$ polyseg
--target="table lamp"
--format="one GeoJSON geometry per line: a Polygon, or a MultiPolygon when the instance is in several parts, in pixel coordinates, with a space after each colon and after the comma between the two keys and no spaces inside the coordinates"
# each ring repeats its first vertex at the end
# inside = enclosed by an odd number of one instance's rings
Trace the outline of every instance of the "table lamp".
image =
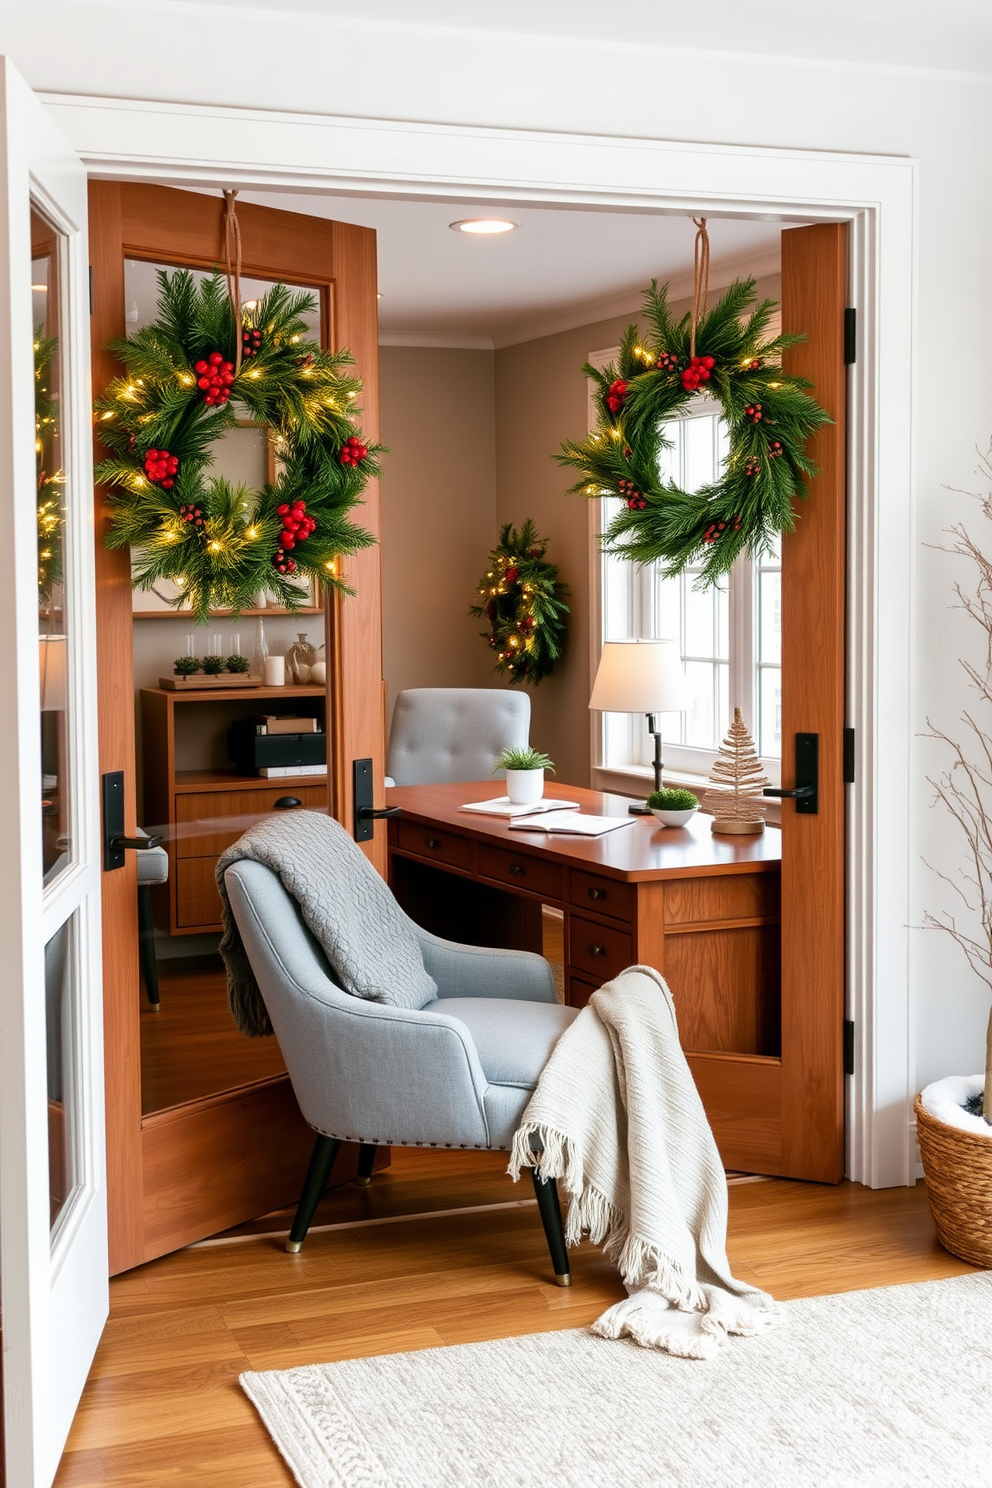
{"type": "MultiPolygon", "coordinates": [[[[654,791],[662,788],[662,771],[660,713],[685,711],[687,705],[684,673],[678,643],[670,639],[605,641],[589,704],[590,709],[608,712],[644,713],[647,718],[647,727],[654,740],[654,791]]],[[[643,802],[628,807],[633,814],[648,814],[650,809],[643,802]]]]}

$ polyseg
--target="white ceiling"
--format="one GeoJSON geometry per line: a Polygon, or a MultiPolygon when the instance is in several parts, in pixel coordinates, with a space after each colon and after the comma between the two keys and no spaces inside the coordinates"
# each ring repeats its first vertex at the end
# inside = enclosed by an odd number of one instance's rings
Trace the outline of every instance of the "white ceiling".
{"type": "MultiPolygon", "coordinates": [[[[213,0],[194,8],[291,13],[417,29],[436,27],[465,32],[564,37],[592,42],[630,42],[635,70],[637,47],[658,47],[798,58],[875,67],[957,71],[974,75],[992,73],[992,4],[987,0],[831,0],[827,3],[801,0],[707,0],[701,5],[684,4],[684,0],[623,0],[623,5],[602,0],[213,0]]],[[[165,4],[192,10],[189,0],[164,0],[165,4]]],[[[128,0],[142,9],[153,0],[128,0]]]]}
{"type": "MultiPolygon", "coordinates": [[[[380,337],[384,343],[484,347],[502,346],[634,310],[652,276],[671,283],[674,294],[690,293],[695,229],[687,216],[568,209],[501,206],[498,213],[522,224],[517,231],[497,237],[476,237],[450,231],[449,223],[463,217],[493,215],[492,208],[464,202],[401,201],[378,198],[316,196],[245,191],[240,199],[373,227],[378,234],[380,337]]],[[[726,283],[737,273],[769,274],[778,271],[779,222],[709,218],[713,283],[726,283]]]]}

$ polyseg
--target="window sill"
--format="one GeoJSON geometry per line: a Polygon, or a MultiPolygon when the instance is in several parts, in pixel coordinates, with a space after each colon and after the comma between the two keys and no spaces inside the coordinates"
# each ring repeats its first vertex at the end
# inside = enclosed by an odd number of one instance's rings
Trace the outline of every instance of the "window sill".
{"type": "MultiPolygon", "coordinates": [[[[592,788],[634,798],[644,798],[653,787],[653,771],[631,767],[623,769],[594,766],[591,772],[592,788]]],[[[707,777],[675,768],[665,767],[663,780],[667,787],[687,788],[700,796],[710,783],[707,777]]],[[[769,825],[781,826],[781,801],[770,797],[766,803],[767,807],[765,819],[769,825]]]]}

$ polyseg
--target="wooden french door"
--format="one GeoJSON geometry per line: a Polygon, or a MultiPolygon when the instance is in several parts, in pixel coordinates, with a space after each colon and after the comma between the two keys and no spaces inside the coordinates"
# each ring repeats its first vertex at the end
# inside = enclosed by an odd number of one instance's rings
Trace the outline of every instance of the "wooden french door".
{"type": "MultiPolygon", "coordinates": [[[[135,867],[131,854],[125,867],[103,875],[107,1107],[111,1273],[118,1272],[296,1198],[312,1142],[285,1076],[248,1085],[142,1119],[135,867]]],[[[377,335],[375,233],[359,227],[245,204],[239,206],[245,275],[315,288],[320,296],[325,345],[350,348],[364,383],[362,427],[373,439],[378,436],[377,335]]],[[[125,259],[210,270],[223,262],[222,199],[150,185],[94,182],[90,186],[93,383],[100,390],[117,370],[106,345],[125,334],[125,259]]],[[[379,548],[375,547],[346,561],[346,578],[356,595],[328,601],[326,618],[329,811],[351,828],[351,760],[372,757],[375,782],[384,775],[379,548]]],[[[97,492],[96,537],[100,771],[125,771],[127,831],[135,827],[135,748],[130,571],[127,555],[103,548],[106,514],[97,492]]],[[[379,532],[378,489],[371,485],[359,521],[373,532],[379,532]]],[[[385,824],[365,848],[380,871],[386,871],[385,824]]]]}
{"type": "Polygon", "coordinates": [[[787,371],[806,377],[833,420],[812,439],[809,451],[819,470],[806,501],[798,503],[796,530],[782,540],[782,785],[794,787],[796,733],[819,736],[819,801],[816,815],[799,814],[792,800],[782,802],[781,937],[781,1057],[691,1053],[689,1060],[727,1167],[825,1182],[839,1182],[843,1174],[843,1036],[845,957],[845,810],[843,772],[845,688],[846,453],[846,376],[844,330],[847,271],[847,232],[843,224],[824,224],[782,232],[782,330],[804,332],[808,339],[784,358],[787,371]]]}

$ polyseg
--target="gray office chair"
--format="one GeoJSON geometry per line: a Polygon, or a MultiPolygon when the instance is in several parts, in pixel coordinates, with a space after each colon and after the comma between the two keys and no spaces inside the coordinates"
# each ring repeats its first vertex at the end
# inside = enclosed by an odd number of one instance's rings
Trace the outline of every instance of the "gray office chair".
{"type": "MultiPolygon", "coordinates": [[[[578,1011],[556,1004],[551,969],[542,957],[526,952],[477,948],[442,940],[412,925],[427,971],[437,984],[438,998],[417,1011],[364,1000],[342,990],[321,948],[304,924],[297,905],[274,872],[259,863],[243,859],[228,867],[223,877],[240,935],[281,1049],[302,1115],[318,1134],[286,1249],[299,1252],[342,1141],[359,1143],[359,1178],[370,1176],[376,1146],[421,1146],[509,1150],[523,1111],[555,1043],[578,1011]]],[[[570,1277],[556,1184],[531,1170],[557,1284],[569,1285],[570,1277]]]]}
{"type": "Polygon", "coordinates": [[[400,691],[395,702],[386,764],[387,784],[408,785],[485,780],[491,775],[494,759],[504,747],[526,747],[529,741],[531,702],[528,693],[502,689],[422,688],[400,691]]]}

